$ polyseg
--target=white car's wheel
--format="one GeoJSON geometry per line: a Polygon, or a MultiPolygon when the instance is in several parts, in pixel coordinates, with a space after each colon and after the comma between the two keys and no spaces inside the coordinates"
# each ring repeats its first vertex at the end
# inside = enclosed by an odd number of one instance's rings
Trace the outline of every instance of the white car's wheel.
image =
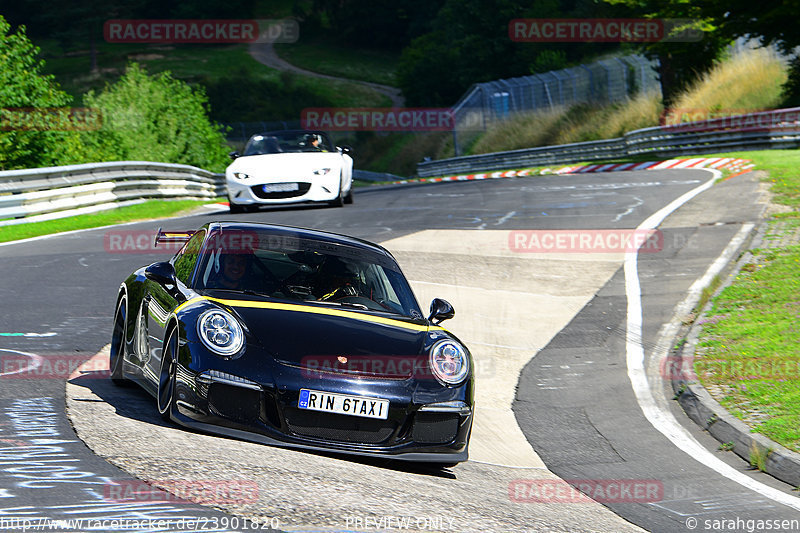
{"type": "Polygon", "coordinates": [[[336,199],[329,201],[329,205],[333,207],[342,207],[346,203],[343,191],[342,190],[342,179],[340,173],[340,178],[338,188],[338,195],[336,199]]]}
{"type": "Polygon", "coordinates": [[[233,203],[233,201],[231,201],[230,197],[228,197],[229,207],[229,211],[234,214],[238,213],[242,213],[246,210],[245,209],[244,207],[233,203]]]}

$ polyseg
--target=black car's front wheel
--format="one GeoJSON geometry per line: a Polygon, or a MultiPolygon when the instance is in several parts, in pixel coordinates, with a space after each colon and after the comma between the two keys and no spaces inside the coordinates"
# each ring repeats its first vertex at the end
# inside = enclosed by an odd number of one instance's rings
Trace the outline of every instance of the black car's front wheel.
{"type": "Polygon", "coordinates": [[[126,351],[127,313],[127,299],[123,296],[119,301],[115,315],[110,350],[109,363],[111,381],[115,384],[120,385],[125,383],[122,368],[126,351]]]}
{"type": "Polygon", "coordinates": [[[174,403],[175,389],[175,382],[177,367],[178,344],[177,333],[174,328],[169,334],[163,348],[157,395],[159,413],[165,421],[169,421],[172,408],[174,403]]]}

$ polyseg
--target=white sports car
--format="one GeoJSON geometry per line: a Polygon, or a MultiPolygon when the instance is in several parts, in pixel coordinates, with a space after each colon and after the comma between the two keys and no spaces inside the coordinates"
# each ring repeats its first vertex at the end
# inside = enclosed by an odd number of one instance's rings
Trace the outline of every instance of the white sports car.
{"type": "Polygon", "coordinates": [[[226,168],[226,182],[230,209],[233,213],[256,209],[261,205],[308,202],[327,202],[333,206],[341,206],[346,203],[352,203],[352,177],[353,161],[348,147],[335,147],[324,132],[303,130],[286,130],[257,134],[250,138],[242,154],[233,151],[230,155],[235,160],[226,168]]]}

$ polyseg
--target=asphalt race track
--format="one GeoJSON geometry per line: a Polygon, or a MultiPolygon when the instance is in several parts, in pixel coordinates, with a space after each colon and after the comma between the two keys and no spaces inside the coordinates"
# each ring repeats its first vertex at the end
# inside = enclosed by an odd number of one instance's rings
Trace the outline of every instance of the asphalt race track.
{"type": "MultiPolygon", "coordinates": [[[[0,531],[40,518],[141,520],[140,527],[125,531],[245,531],[269,526],[295,531],[747,531],[747,520],[800,519],[800,501],[791,488],[749,468],[686,419],[650,362],[666,341],[664,325],[674,319],[675,308],[732,241],[743,244],[763,210],[757,180],[750,173],[716,184],[667,214],[664,207],[713,178],[706,170],[674,170],[535,177],[357,190],[354,205],[339,209],[320,207],[280,207],[237,216],[209,210],[191,217],[92,230],[0,246],[0,489],[0,531]],[[109,235],[153,235],[157,227],[189,230],[216,219],[252,220],[324,229],[380,242],[396,255],[425,309],[434,295],[452,301],[457,317],[443,324],[464,340],[476,357],[477,406],[470,462],[445,470],[281,449],[191,432],[160,421],[153,400],[137,387],[114,387],[91,365],[66,378],[109,343],[116,292],[121,280],[134,269],[171,255],[163,252],[112,249],[109,235]],[[638,255],[595,249],[588,253],[535,249],[526,230],[557,231],[632,230],[659,212],[660,246],[638,255]],[[602,505],[562,490],[557,477],[585,482],[602,505]],[[218,487],[238,484],[239,497],[196,498],[201,484],[218,487]],[[138,478],[195,502],[171,497],[142,497],[138,478]],[[644,395],[635,355],[637,347],[644,350],[649,389],[644,395]],[[630,302],[641,302],[641,323],[636,321],[630,302]],[[631,491],[613,495],[609,489],[621,486],[631,491]],[[535,493],[547,501],[531,501],[535,493]]],[[[111,531],[107,522],[94,530],[111,531]]]]}

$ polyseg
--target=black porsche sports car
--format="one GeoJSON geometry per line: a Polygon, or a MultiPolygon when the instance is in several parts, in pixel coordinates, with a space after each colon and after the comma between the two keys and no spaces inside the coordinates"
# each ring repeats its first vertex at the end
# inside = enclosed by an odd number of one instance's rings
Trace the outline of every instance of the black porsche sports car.
{"type": "Polygon", "coordinates": [[[117,383],[132,379],[155,397],[161,417],[191,428],[274,445],[452,465],[467,460],[473,409],[473,363],[469,351],[456,337],[437,324],[455,315],[450,303],[434,298],[427,319],[422,313],[410,287],[392,255],[382,247],[359,239],[320,231],[273,225],[213,222],[191,232],[158,232],[155,242],[186,241],[169,262],[157,262],[134,272],[121,284],[117,300],[110,356],[111,377],[117,383]]]}

